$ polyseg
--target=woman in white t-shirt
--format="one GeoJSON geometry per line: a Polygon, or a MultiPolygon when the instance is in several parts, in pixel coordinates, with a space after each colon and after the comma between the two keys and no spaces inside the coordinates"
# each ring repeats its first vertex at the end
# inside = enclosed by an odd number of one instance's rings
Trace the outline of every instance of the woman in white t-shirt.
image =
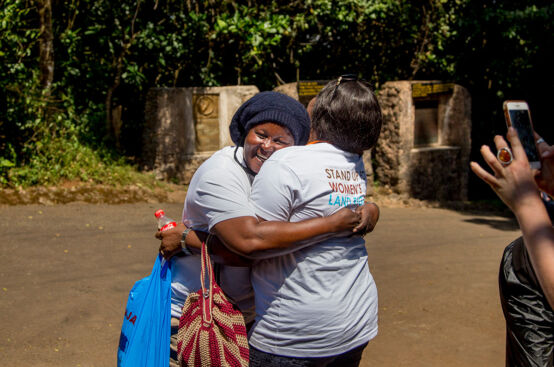
{"type": "MultiPolygon", "coordinates": [[[[337,235],[310,247],[311,241],[305,241],[282,252],[281,256],[260,259],[253,263],[251,279],[254,289],[256,304],[256,321],[249,335],[251,366],[358,366],[364,347],[377,333],[377,319],[378,303],[376,286],[369,270],[367,254],[363,238],[337,235]]],[[[265,162],[252,186],[251,198],[258,217],[271,221],[287,221],[296,222],[312,218],[331,215],[341,208],[363,203],[366,190],[366,179],[362,153],[376,144],[382,124],[381,111],[377,100],[368,84],[349,74],[331,82],[320,91],[313,107],[311,136],[309,145],[292,147],[277,152],[265,162]]]]}
{"type": "MultiPolygon", "coordinates": [[[[194,175],[189,186],[183,212],[183,223],[173,229],[155,234],[163,241],[160,250],[167,259],[176,253],[183,254],[182,243],[198,246],[209,231],[215,234],[240,252],[248,253],[260,250],[286,247],[299,241],[323,234],[348,230],[365,231],[373,226],[378,217],[378,210],[374,204],[365,207],[362,224],[358,224],[362,216],[347,209],[327,218],[316,218],[296,223],[274,222],[259,222],[249,201],[252,180],[266,160],[276,151],[294,144],[306,144],[309,132],[309,118],[303,106],[294,99],[276,92],[262,92],[244,103],[234,116],[230,126],[231,137],[238,146],[223,148],[201,165],[194,175]]],[[[250,277],[250,268],[246,267],[243,259],[226,251],[226,259],[243,266],[221,266],[219,284],[225,292],[238,306],[243,313],[247,323],[254,318],[254,303],[250,277]]],[[[183,305],[189,293],[199,289],[200,262],[198,254],[187,256],[179,256],[174,260],[172,272],[172,326],[177,325],[183,305]]],[[[208,246],[218,254],[223,253],[221,243],[217,239],[208,246]]],[[[172,360],[177,357],[172,353],[172,360]]]]}

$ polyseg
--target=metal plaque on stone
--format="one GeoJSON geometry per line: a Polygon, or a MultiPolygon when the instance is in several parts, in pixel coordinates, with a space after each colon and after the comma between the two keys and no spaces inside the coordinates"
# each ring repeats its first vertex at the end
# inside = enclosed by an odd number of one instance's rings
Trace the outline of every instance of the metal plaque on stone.
{"type": "Polygon", "coordinates": [[[429,82],[425,83],[412,83],[412,96],[414,99],[423,98],[433,98],[439,95],[452,93],[454,87],[454,83],[446,83],[429,82]]]}
{"type": "Polygon", "coordinates": [[[319,92],[328,82],[327,80],[317,80],[315,81],[300,81],[297,83],[297,87],[299,102],[306,106],[312,98],[316,96],[319,92]]]}
{"type": "Polygon", "coordinates": [[[205,152],[216,151],[220,149],[219,138],[219,94],[193,94],[192,100],[193,110],[193,116],[195,124],[196,138],[196,152],[205,152]]]}

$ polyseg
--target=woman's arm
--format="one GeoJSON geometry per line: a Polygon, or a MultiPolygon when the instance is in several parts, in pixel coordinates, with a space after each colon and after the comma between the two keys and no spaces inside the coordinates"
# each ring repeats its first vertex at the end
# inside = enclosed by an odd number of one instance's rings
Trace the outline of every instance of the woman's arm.
{"type": "Polygon", "coordinates": [[[354,210],[344,208],[328,217],[314,218],[298,222],[265,221],[251,217],[240,217],[220,222],[214,226],[213,231],[217,236],[229,249],[240,254],[248,255],[257,251],[289,247],[295,243],[325,234],[341,232],[350,230],[354,233],[363,235],[373,230],[379,218],[379,207],[374,203],[368,203],[354,210]]]}
{"type": "Polygon", "coordinates": [[[209,237],[208,232],[190,230],[186,237],[186,247],[194,253],[200,254],[200,252],[203,242],[208,241],[210,242],[205,244],[208,245],[208,250],[213,261],[217,263],[233,266],[244,267],[251,266],[252,260],[246,258],[241,255],[229,250],[217,236],[209,237]]]}
{"type": "Polygon", "coordinates": [[[213,228],[214,233],[231,251],[246,255],[256,251],[288,247],[295,243],[328,233],[333,233],[351,230],[358,226],[361,217],[359,213],[347,208],[343,208],[329,217],[314,218],[298,222],[265,221],[252,217],[240,217],[226,220],[216,224],[213,228]]]}
{"type": "Polygon", "coordinates": [[[554,309],[554,229],[542,200],[537,196],[518,206],[514,212],[519,223],[522,233],[525,245],[529,254],[529,257],[538,280],[550,306],[554,309]]]}
{"type": "MultiPolygon", "coordinates": [[[[520,225],[525,245],[529,254],[530,260],[541,287],[550,306],[554,308],[554,230],[538,191],[537,187],[524,150],[514,129],[510,128],[507,135],[512,147],[514,159],[508,166],[502,166],[487,146],[481,147],[481,152],[486,162],[493,171],[494,175],[487,172],[475,162],[471,162],[471,168],[475,174],[488,184],[509,207],[514,213],[520,225]]],[[[543,180],[552,182],[553,176],[547,172],[554,172],[554,162],[550,159],[542,161],[543,167],[539,175],[543,180]]],[[[497,150],[508,145],[501,136],[495,136],[497,150]]],[[[544,142],[538,145],[542,156],[551,149],[544,142]]]]}
{"type": "MultiPolygon", "coordinates": [[[[293,223],[289,222],[263,221],[253,217],[239,217],[223,221],[214,226],[213,231],[217,238],[213,238],[209,244],[211,253],[219,256],[221,261],[229,265],[244,266],[250,262],[238,255],[242,254],[247,255],[256,251],[287,247],[297,242],[324,234],[351,230],[355,233],[364,234],[374,229],[379,217],[379,209],[375,203],[368,203],[354,211],[347,208],[343,208],[329,217],[315,218],[293,223]]],[[[160,251],[164,257],[168,258],[181,250],[181,237],[186,227],[180,222],[175,228],[161,232],[156,232],[156,238],[161,239],[160,251]]],[[[207,233],[199,231],[188,231],[185,241],[188,248],[200,248],[207,237],[207,233]]]]}
{"type": "MultiPolygon", "coordinates": [[[[158,231],[154,236],[161,240],[159,250],[164,258],[169,259],[181,251],[183,244],[182,238],[184,233],[187,228],[183,223],[178,223],[176,227],[162,232],[158,231]]],[[[209,248],[212,258],[215,262],[233,266],[250,266],[251,260],[245,258],[231,251],[225,247],[223,243],[216,238],[212,237],[210,241],[209,248]]],[[[184,245],[193,253],[200,254],[202,243],[206,241],[208,237],[208,233],[201,231],[197,231],[190,229],[185,235],[184,245]]]]}

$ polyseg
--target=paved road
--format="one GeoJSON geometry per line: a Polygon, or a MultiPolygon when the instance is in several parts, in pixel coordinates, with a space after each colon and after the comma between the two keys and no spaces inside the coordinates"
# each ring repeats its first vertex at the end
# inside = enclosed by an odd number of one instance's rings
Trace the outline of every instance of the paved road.
{"type": "MultiPolygon", "coordinates": [[[[120,328],[128,293],[134,282],[148,274],[155,258],[158,243],[153,237],[155,222],[153,212],[162,207],[170,217],[179,218],[181,210],[181,204],[150,204],[106,205],[70,204],[55,206],[34,206],[0,207],[0,366],[114,366],[120,328]]],[[[408,366],[412,367],[447,366],[503,366],[504,328],[496,283],[499,262],[504,246],[518,235],[517,225],[512,219],[493,215],[465,213],[441,209],[383,208],[380,222],[374,232],[366,237],[370,266],[379,290],[380,333],[365,350],[362,366],[408,366]]]]}

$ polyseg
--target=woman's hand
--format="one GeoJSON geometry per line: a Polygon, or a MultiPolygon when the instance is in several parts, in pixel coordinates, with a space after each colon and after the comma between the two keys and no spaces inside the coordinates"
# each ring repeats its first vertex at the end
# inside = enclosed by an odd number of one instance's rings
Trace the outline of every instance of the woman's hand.
{"type": "MultiPolygon", "coordinates": [[[[504,166],[491,151],[488,146],[481,146],[481,153],[485,161],[492,170],[494,175],[486,171],[477,162],[471,162],[470,166],[473,172],[490,186],[510,209],[515,212],[526,202],[526,198],[532,197],[536,198],[539,194],[525,151],[514,129],[511,126],[508,131],[507,137],[512,146],[513,158],[512,162],[504,166]]],[[[507,147],[506,141],[500,136],[495,136],[494,140],[497,150],[507,147]]]]}
{"type": "Polygon", "coordinates": [[[541,169],[536,172],[535,180],[540,189],[545,192],[554,197],[554,146],[549,145],[535,132],[535,140],[537,141],[542,140],[537,146],[541,160],[541,169]]]}
{"type": "Polygon", "coordinates": [[[373,230],[379,218],[379,207],[374,203],[366,203],[365,205],[359,206],[354,210],[347,208],[343,208],[338,211],[329,217],[332,223],[333,232],[351,231],[356,234],[363,235],[373,230]]]}
{"type": "Polygon", "coordinates": [[[156,232],[155,237],[161,240],[161,243],[159,249],[160,252],[165,259],[169,259],[176,254],[182,249],[181,244],[181,238],[182,234],[186,227],[183,223],[177,223],[176,227],[160,232],[161,231],[156,232]]]}
{"type": "MultiPolygon", "coordinates": [[[[512,146],[513,154],[513,161],[503,166],[486,145],[480,149],[484,159],[493,171],[494,175],[487,172],[475,162],[471,162],[471,168],[475,174],[489,184],[498,195],[510,208],[515,214],[520,226],[531,263],[543,291],[550,306],[554,306],[554,230],[543,203],[539,195],[539,191],[535,179],[536,178],[541,188],[551,194],[548,190],[552,187],[553,159],[552,149],[545,142],[537,144],[541,153],[542,169],[538,172],[532,172],[524,150],[514,128],[509,128],[507,136],[512,146]]],[[[499,136],[494,138],[497,149],[508,147],[505,140],[499,136]]]]}
{"type": "Polygon", "coordinates": [[[370,202],[372,203],[367,203],[362,206],[357,207],[356,210],[361,216],[360,223],[352,231],[363,236],[367,233],[372,232],[379,219],[380,213],[379,208],[376,203],[370,202]]]}
{"type": "Polygon", "coordinates": [[[361,214],[349,208],[342,208],[335,213],[328,217],[331,224],[331,232],[335,232],[352,231],[359,225],[362,218],[361,214]]]}

